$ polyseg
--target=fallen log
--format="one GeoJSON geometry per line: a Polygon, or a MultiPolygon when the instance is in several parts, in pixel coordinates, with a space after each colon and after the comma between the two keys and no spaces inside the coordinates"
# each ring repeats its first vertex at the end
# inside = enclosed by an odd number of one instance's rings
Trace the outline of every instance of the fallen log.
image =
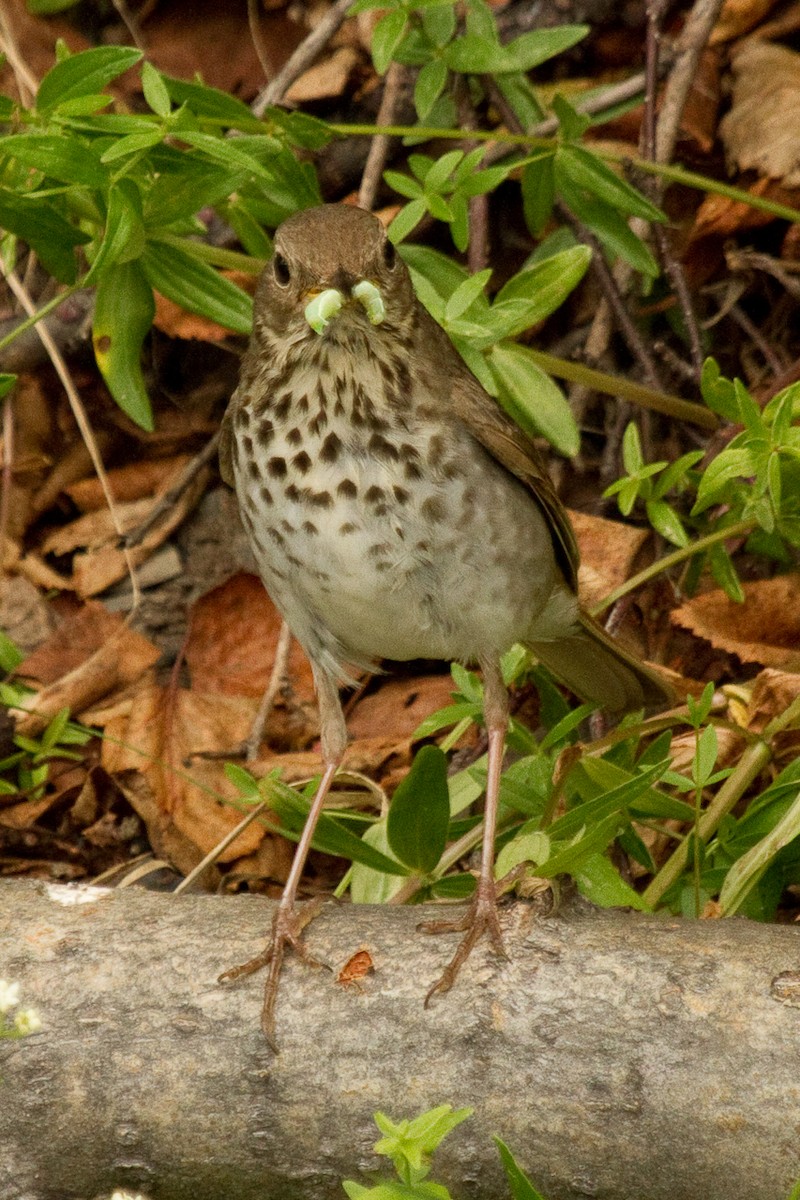
{"type": "Polygon", "coordinates": [[[20,1041],[0,1041],[0,1200],[88,1200],[123,1187],[158,1200],[339,1200],[343,1177],[369,1181],[365,1173],[385,1164],[373,1154],[375,1109],[400,1119],[444,1102],[476,1109],[437,1152],[435,1176],[464,1198],[508,1196],[490,1134],[501,1135],[548,1200],[785,1200],[800,1171],[800,947],[796,929],[740,921],[684,922],[572,905],[545,919],[521,902],[503,912],[509,963],[479,947],[450,993],[422,1009],[424,993],[453,950],[455,936],[426,937],[415,929],[422,910],[328,905],[306,931],[311,952],[334,967],[333,974],[288,960],[277,1009],[279,1055],[272,1055],[259,1029],[261,976],[221,986],[216,975],[259,950],[273,905],[257,897],[168,896],[131,889],[108,891],[5,881],[0,884],[0,977],[19,982],[22,1002],[38,1009],[44,1029],[20,1041]],[[337,982],[338,970],[364,945],[375,967],[357,986],[337,982]]]}

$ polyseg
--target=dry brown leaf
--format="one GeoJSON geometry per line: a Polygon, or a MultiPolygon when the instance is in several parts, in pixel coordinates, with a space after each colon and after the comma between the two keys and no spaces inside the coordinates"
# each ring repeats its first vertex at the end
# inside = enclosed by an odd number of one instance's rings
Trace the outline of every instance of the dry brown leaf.
{"type": "MultiPolygon", "coordinates": [[[[112,495],[117,505],[123,505],[146,498],[163,495],[174,483],[190,459],[188,453],[167,458],[144,460],[108,470],[107,480],[112,495]]],[[[104,509],[106,505],[105,493],[97,477],[91,476],[66,485],[63,489],[83,513],[104,509]]]]}
{"type": "Polygon", "coordinates": [[[800,55],[785,47],[752,39],[742,43],[734,53],[732,67],[734,78],[731,107],[720,123],[719,130],[731,171],[755,170],[762,176],[782,180],[787,187],[800,187],[800,55]]]}
{"type": "Polygon", "coordinates": [[[376,691],[361,698],[348,717],[348,730],[352,738],[384,736],[388,730],[397,739],[410,738],[419,724],[439,708],[452,704],[453,682],[449,675],[429,675],[410,678],[382,679],[376,691]]]}
{"type": "MultiPolygon", "coordinates": [[[[185,656],[191,675],[193,688],[199,691],[261,698],[272,671],[281,618],[258,577],[241,571],[221,585],[204,594],[192,607],[185,656]]],[[[311,702],[314,698],[313,678],[307,658],[298,643],[293,639],[288,664],[288,674],[294,695],[298,702],[311,702]]]]}
{"type": "MultiPolygon", "coordinates": [[[[181,689],[166,689],[147,683],[139,691],[128,715],[108,722],[102,750],[102,766],[114,776],[134,769],[146,779],[156,804],[157,812],[139,812],[149,829],[156,828],[156,836],[169,826],[198,849],[200,857],[210,852],[242,819],[242,810],[233,806],[239,792],[227,778],[222,761],[194,758],[187,767],[183,762],[194,752],[238,747],[246,736],[256,708],[251,701],[216,695],[201,695],[181,689]]],[[[264,836],[264,828],[254,822],[222,853],[220,861],[225,862],[254,852],[264,836]]],[[[163,844],[153,845],[162,854],[163,844]]]]}
{"type": "Polygon", "coordinates": [[[101,602],[89,600],[73,615],[64,620],[38,649],[24,659],[15,672],[16,676],[44,685],[53,684],[82,664],[99,649],[110,642],[115,642],[114,652],[118,662],[117,680],[135,680],[161,656],[159,650],[142,635],[130,629],[119,614],[111,614],[101,602]]]}
{"type": "Polygon", "coordinates": [[[741,37],[757,26],[768,13],[778,4],[780,0],[726,0],[710,37],[710,44],[715,45],[741,37]]]}
{"type": "MultiPolygon", "coordinates": [[[[756,209],[746,203],[711,193],[704,198],[697,212],[689,237],[690,245],[710,236],[727,237],[746,229],[761,227],[775,220],[773,215],[756,209]]],[[[761,179],[744,189],[752,195],[792,206],[797,199],[797,194],[768,179],[761,179]]]]}
{"type": "MultiPolygon", "coordinates": [[[[99,594],[129,574],[129,563],[136,567],[145,561],[155,549],[163,544],[175,528],[179,526],[200,498],[211,475],[211,468],[202,468],[173,505],[147,534],[139,544],[131,548],[127,554],[116,544],[101,545],[84,553],[76,553],[73,563],[72,585],[79,595],[88,597],[99,594]]],[[[122,506],[128,520],[131,511],[143,504],[145,517],[158,500],[150,501],[137,501],[128,506],[122,506]]],[[[78,519],[88,521],[93,517],[100,517],[101,513],[94,513],[78,519]]]]}
{"type": "Polygon", "coordinates": [[[582,602],[590,606],[600,602],[612,591],[626,581],[633,572],[633,563],[649,535],[648,531],[639,529],[614,521],[570,510],[569,514],[577,537],[581,558],[579,577],[579,585],[582,602]]]}
{"type": "Polygon", "coordinates": [[[710,153],[716,140],[718,111],[721,97],[721,77],[722,65],[720,52],[708,47],[701,56],[687,98],[681,118],[681,134],[692,139],[703,153],[710,153]]]}
{"type": "Polygon", "coordinates": [[[754,732],[761,732],[773,718],[784,712],[800,693],[800,674],[767,667],[756,677],[752,685],[752,691],[746,717],[748,729],[754,732]]]}
{"type": "MultiPolygon", "coordinates": [[[[108,508],[88,512],[65,525],[55,529],[44,539],[41,549],[44,554],[65,555],[77,549],[94,550],[118,538],[114,517],[108,508]]],[[[146,517],[152,507],[152,498],[115,505],[116,518],[123,533],[133,528],[146,517]]]]}
{"type": "Polygon", "coordinates": [[[790,671],[800,671],[800,574],[793,573],[766,580],[744,584],[745,602],[740,604],[730,599],[719,589],[688,601],[670,614],[672,620],[718,648],[737,656],[744,662],[753,662],[790,671]]]}
{"type": "Polygon", "coordinates": [[[305,72],[290,86],[284,99],[290,103],[300,103],[340,97],[344,92],[351,74],[360,60],[359,54],[350,46],[341,46],[305,72]]]}

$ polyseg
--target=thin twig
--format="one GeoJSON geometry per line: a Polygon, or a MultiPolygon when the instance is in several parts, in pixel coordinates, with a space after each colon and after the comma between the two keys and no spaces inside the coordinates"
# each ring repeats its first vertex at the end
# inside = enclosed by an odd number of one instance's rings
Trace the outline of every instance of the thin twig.
{"type": "Polygon", "coordinates": [[[177,886],[172,894],[177,895],[187,890],[202,873],[211,865],[217,861],[219,857],[253,821],[263,813],[268,806],[268,801],[265,800],[256,805],[237,826],[216,845],[185,877],[177,886]]]}
{"type": "Polygon", "coordinates": [[[17,44],[14,32],[8,20],[4,6],[0,5],[0,49],[7,59],[13,71],[22,102],[27,106],[31,106],[38,90],[39,82],[28,66],[17,44]]]}
{"type": "Polygon", "coordinates": [[[259,0],[247,0],[247,13],[250,36],[266,80],[269,81],[272,71],[266,44],[260,22],[260,7],[259,0]]]}
{"type": "Polygon", "coordinates": [[[0,484],[0,579],[5,577],[5,552],[8,535],[14,452],[14,424],[13,391],[4,396],[2,421],[3,437],[2,480],[0,484]]]}
{"type": "Polygon", "coordinates": [[[265,728],[273,707],[277,695],[286,677],[292,634],[286,622],[282,621],[276,648],[272,672],[268,683],[244,746],[244,756],[247,763],[257,760],[258,750],[265,733],[265,728]]]}
{"type": "Polygon", "coordinates": [[[662,263],[674,290],[683,315],[695,376],[695,382],[699,383],[703,364],[703,353],[699,327],[682,264],[675,258],[665,229],[660,225],[655,225],[654,230],[656,243],[662,263]]]}
{"type": "Polygon", "coordinates": [[[209,440],[202,450],[187,463],[176,482],[156,503],[143,521],[125,536],[124,543],[129,549],[140,544],[150,532],[175,505],[194,481],[199,473],[213,458],[217,452],[221,431],[217,431],[209,440]]]}
{"type": "Polygon", "coordinates": [[[688,17],[678,42],[677,57],[664,89],[656,130],[655,162],[666,163],[672,158],[686,101],[696,73],[698,64],[718,17],[724,0],[696,0],[688,17]]]}
{"type": "Polygon", "coordinates": [[[740,327],[759,350],[774,377],[779,377],[786,369],[786,364],[780,360],[772,347],[762,334],[760,330],[744,311],[739,304],[735,304],[731,307],[729,315],[740,327]]]}
{"type": "Polygon", "coordinates": [[[340,27],[356,0],[336,0],[336,2],[319,24],[303,41],[297,48],[274,78],[252,104],[252,110],[256,116],[263,116],[267,107],[279,103],[290,86],[314,61],[340,27]]]}
{"type": "Polygon", "coordinates": [[[559,206],[563,219],[574,229],[579,240],[590,246],[592,250],[592,267],[602,288],[606,301],[610,306],[631,352],[638,362],[649,385],[658,390],[663,391],[655,362],[628,312],[612,272],[606,262],[601,245],[591,230],[576,219],[569,209],[563,206],[559,206]]]}
{"type": "MultiPolygon", "coordinates": [[[[473,274],[485,269],[489,260],[489,204],[488,195],[484,193],[470,197],[468,203],[468,225],[469,229],[467,254],[469,271],[473,274]]],[[[465,77],[461,75],[455,75],[454,92],[457,108],[458,121],[461,128],[467,130],[475,130],[478,126],[476,116],[465,77]]],[[[463,144],[464,151],[468,153],[481,143],[466,138],[463,144]]]]}
{"type": "MultiPolygon", "coordinates": [[[[358,199],[359,207],[371,211],[374,206],[382,174],[386,161],[391,140],[387,135],[379,134],[372,138],[363,172],[358,199]]],[[[405,68],[397,62],[392,62],[387,70],[380,104],[376,118],[376,125],[381,126],[392,125],[405,76],[405,68]]]]}

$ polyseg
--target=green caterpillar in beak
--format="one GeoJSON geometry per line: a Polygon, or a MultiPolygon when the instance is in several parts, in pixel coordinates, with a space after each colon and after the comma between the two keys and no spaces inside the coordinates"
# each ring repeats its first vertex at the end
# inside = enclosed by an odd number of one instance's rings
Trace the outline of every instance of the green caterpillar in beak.
{"type": "MultiPolygon", "coordinates": [[[[319,335],[323,333],[332,318],[338,313],[345,303],[345,298],[339,290],[331,288],[323,291],[313,297],[304,310],[305,317],[310,327],[319,335]]],[[[371,324],[378,325],[385,319],[385,307],[379,289],[371,282],[364,280],[354,286],[351,294],[363,307],[371,324]]]]}

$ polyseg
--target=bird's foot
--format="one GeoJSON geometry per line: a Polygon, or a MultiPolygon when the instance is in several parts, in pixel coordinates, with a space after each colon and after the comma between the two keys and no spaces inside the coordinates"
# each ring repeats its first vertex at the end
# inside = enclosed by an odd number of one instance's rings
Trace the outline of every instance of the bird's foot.
{"type": "Polygon", "coordinates": [[[502,958],[509,958],[504,945],[498,917],[495,886],[479,881],[475,895],[465,916],[458,920],[421,922],[418,928],[424,932],[434,934],[446,932],[466,932],[451,960],[440,977],[427,992],[424,1004],[427,1009],[434,994],[449,992],[462,966],[483,934],[488,933],[493,951],[502,958]]]}
{"type": "Polygon", "coordinates": [[[228,982],[250,975],[264,967],[268,967],[261,1018],[262,1029],[272,1050],[277,1053],[278,1049],[275,1037],[275,1010],[278,992],[278,986],[285,952],[287,945],[307,966],[331,968],[310,954],[302,937],[303,930],[317,915],[323,903],[322,898],[317,898],[304,905],[299,911],[292,905],[279,905],[274,917],[269,942],[261,953],[248,961],[225,971],[218,978],[218,982],[228,982]]]}

